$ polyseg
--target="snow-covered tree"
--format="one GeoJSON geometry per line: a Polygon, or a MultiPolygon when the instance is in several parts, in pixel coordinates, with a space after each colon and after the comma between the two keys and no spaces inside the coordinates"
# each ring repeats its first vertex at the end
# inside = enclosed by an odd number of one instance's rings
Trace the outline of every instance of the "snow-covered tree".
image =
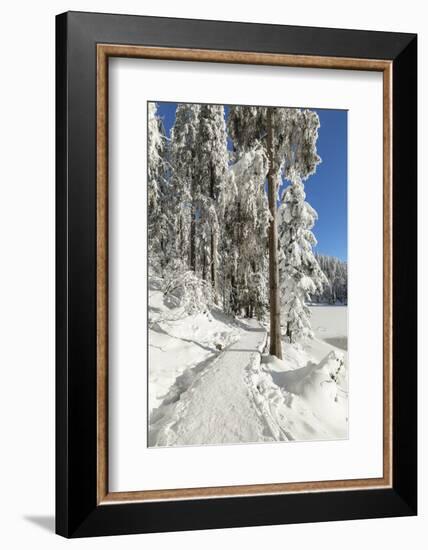
{"type": "Polygon", "coordinates": [[[211,280],[215,298],[218,293],[218,249],[221,212],[219,201],[219,197],[222,190],[228,183],[228,158],[226,129],[223,106],[207,104],[200,107],[198,132],[196,142],[196,154],[197,164],[195,172],[196,181],[195,198],[199,263],[201,267],[201,273],[203,280],[211,280]]]}
{"type": "Polygon", "coordinates": [[[171,130],[170,151],[170,168],[171,172],[169,193],[170,197],[168,213],[173,225],[173,231],[175,246],[175,256],[194,271],[196,270],[196,263],[195,259],[196,247],[196,201],[198,193],[196,178],[197,164],[196,143],[198,138],[200,105],[194,104],[183,104],[177,105],[175,122],[171,130]]]}
{"type": "Polygon", "coordinates": [[[165,279],[173,281],[175,276],[192,283],[186,286],[194,288],[198,278],[211,286],[216,304],[221,296],[223,306],[227,311],[261,317],[270,309],[271,354],[282,357],[280,303],[283,307],[283,318],[287,325],[287,334],[303,334],[304,326],[309,331],[305,309],[306,297],[320,292],[312,259],[313,236],[310,229],[317,215],[304,200],[303,180],[314,172],[319,161],[316,149],[319,123],[318,116],[313,111],[288,108],[230,107],[226,131],[224,106],[212,105],[178,104],[169,146],[155,103],[149,103],[149,125],[148,163],[150,260],[165,279]],[[284,178],[292,182],[284,194],[279,225],[277,218],[278,190],[284,178]],[[292,208],[300,210],[300,218],[288,218],[292,208]],[[295,263],[299,261],[304,268],[298,280],[295,263]],[[293,231],[307,231],[294,243],[293,231]],[[235,151],[229,153],[227,145],[228,136],[232,141],[235,151]],[[278,226],[281,233],[281,247],[278,246],[278,226]],[[281,284],[279,274],[279,258],[281,262],[281,284]]]}
{"type": "Polygon", "coordinates": [[[214,303],[213,290],[210,283],[203,280],[191,270],[187,269],[183,263],[179,259],[172,261],[164,276],[162,288],[166,303],[171,307],[182,307],[187,314],[207,313],[214,303]]]}
{"type": "Polygon", "coordinates": [[[229,184],[222,194],[222,201],[224,205],[222,245],[221,249],[224,303],[227,310],[236,314],[244,311],[250,318],[254,315],[259,318],[263,317],[268,308],[267,230],[269,223],[269,211],[264,187],[267,168],[267,159],[263,149],[259,147],[243,154],[240,159],[231,166],[231,176],[229,184]]]}
{"type": "Polygon", "coordinates": [[[321,269],[314,254],[313,249],[317,242],[311,230],[317,218],[317,212],[305,201],[306,197],[302,181],[296,170],[289,170],[288,176],[291,182],[284,192],[279,212],[280,269],[281,289],[281,310],[283,322],[286,328],[286,334],[290,342],[295,342],[297,338],[313,336],[310,323],[310,311],[306,304],[310,296],[321,292],[328,281],[321,269]]]}
{"type": "Polygon", "coordinates": [[[148,214],[149,256],[151,267],[157,271],[162,272],[166,264],[168,255],[168,248],[170,243],[169,234],[169,219],[166,212],[167,190],[167,172],[166,155],[167,151],[164,127],[162,122],[157,114],[157,104],[149,101],[148,106],[148,214]]]}
{"type": "Polygon", "coordinates": [[[287,108],[234,106],[229,109],[228,128],[230,136],[238,153],[248,152],[258,147],[262,147],[268,159],[266,178],[268,182],[267,190],[270,214],[270,218],[268,238],[269,248],[270,328],[270,353],[282,359],[281,338],[280,305],[278,255],[277,208],[278,190],[283,177],[289,180],[290,174],[296,172],[303,180],[314,172],[320,160],[316,151],[316,143],[318,135],[319,120],[317,115],[314,111],[287,108]]]}
{"type": "Polygon", "coordinates": [[[347,261],[342,261],[335,257],[316,254],[317,261],[328,280],[328,285],[326,285],[321,293],[316,293],[312,295],[312,299],[318,302],[330,303],[334,304],[338,301],[343,304],[347,304],[348,293],[347,288],[348,284],[347,279],[347,261]]]}

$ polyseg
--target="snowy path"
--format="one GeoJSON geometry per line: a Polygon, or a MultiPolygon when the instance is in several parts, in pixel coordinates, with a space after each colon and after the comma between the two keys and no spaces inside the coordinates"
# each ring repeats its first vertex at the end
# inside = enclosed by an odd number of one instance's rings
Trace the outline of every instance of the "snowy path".
{"type": "Polygon", "coordinates": [[[215,358],[193,377],[188,375],[189,387],[183,387],[183,378],[178,383],[180,391],[173,402],[165,402],[153,412],[151,419],[149,446],[191,445],[248,442],[271,440],[272,438],[253,398],[249,382],[248,374],[251,367],[260,364],[260,355],[266,340],[266,331],[255,321],[250,321],[247,328],[242,331],[240,339],[215,358]]]}
{"type": "Polygon", "coordinates": [[[332,340],[346,348],[346,308],[314,307],[315,337],[293,345],[283,342],[283,360],[261,353],[267,337],[266,331],[256,321],[225,323],[223,318],[202,317],[192,318],[191,322],[164,323],[166,331],[153,330],[152,338],[153,354],[157,354],[158,368],[152,372],[152,393],[154,406],[150,409],[149,446],[175,446],[283,441],[333,440],[348,438],[348,379],[347,352],[332,345],[332,340]],[[220,345],[227,346],[222,352],[217,350],[220,345]]]}

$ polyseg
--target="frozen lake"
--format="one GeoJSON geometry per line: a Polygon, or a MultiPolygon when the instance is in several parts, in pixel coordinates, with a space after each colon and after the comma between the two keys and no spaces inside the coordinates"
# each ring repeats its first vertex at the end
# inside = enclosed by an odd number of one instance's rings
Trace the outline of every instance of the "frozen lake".
{"type": "Polygon", "coordinates": [[[310,306],[311,314],[311,323],[315,337],[325,342],[343,350],[348,350],[348,322],[347,318],[348,306],[310,306]]]}

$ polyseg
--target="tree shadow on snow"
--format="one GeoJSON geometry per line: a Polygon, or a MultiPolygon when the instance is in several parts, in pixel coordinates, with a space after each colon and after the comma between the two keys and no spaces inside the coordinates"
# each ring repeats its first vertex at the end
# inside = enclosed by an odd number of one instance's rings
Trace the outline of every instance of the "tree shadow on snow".
{"type": "Polygon", "coordinates": [[[308,376],[315,370],[320,366],[317,363],[309,362],[305,367],[283,372],[269,371],[273,381],[277,386],[287,389],[287,391],[291,391],[304,379],[308,376]]]}
{"type": "Polygon", "coordinates": [[[259,350],[253,348],[247,349],[239,348],[229,349],[225,348],[224,351],[229,352],[253,353],[257,353],[260,354],[259,350]]]}
{"type": "Polygon", "coordinates": [[[248,332],[263,333],[267,331],[262,327],[251,327],[247,325],[246,324],[245,329],[248,332]]]}
{"type": "Polygon", "coordinates": [[[210,313],[215,320],[235,326],[240,328],[248,332],[267,332],[263,327],[252,327],[240,319],[226,314],[218,308],[210,309],[210,313]]]}
{"type": "MultiPolygon", "coordinates": [[[[168,336],[171,338],[195,345],[207,351],[211,352],[215,352],[215,350],[211,347],[205,345],[195,340],[174,336],[169,333],[166,331],[156,322],[151,325],[150,329],[160,334],[163,334],[168,336]]],[[[154,347],[158,347],[156,346],[151,346],[154,347]]],[[[149,345],[153,345],[151,344],[149,343],[149,345]]]]}

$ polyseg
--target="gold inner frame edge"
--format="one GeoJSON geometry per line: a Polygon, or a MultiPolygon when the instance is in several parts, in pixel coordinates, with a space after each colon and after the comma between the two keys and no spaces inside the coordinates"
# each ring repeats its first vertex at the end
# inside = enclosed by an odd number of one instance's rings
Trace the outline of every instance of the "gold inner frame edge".
{"type": "Polygon", "coordinates": [[[97,59],[97,130],[96,134],[97,168],[96,185],[97,211],[96,215],[97,233],[96,253],[97,257],[97,360],[97,505],[105,505],[115,503],[231,497],[308,492],[386,488],[392,486],[392,426],[393,414],[392,391],[392,130],[392,61],[297,55],[196,49],[136,46],[113,44],[97,44],[97,59]],[[374,71],[383,72],[383,477],[378,478],[282,483],[176,489],[146,490],[123,492],[109,492],[108,485],[108,61],[109,57],[119,57],[281,66],[311,68],[374,71]]]}

